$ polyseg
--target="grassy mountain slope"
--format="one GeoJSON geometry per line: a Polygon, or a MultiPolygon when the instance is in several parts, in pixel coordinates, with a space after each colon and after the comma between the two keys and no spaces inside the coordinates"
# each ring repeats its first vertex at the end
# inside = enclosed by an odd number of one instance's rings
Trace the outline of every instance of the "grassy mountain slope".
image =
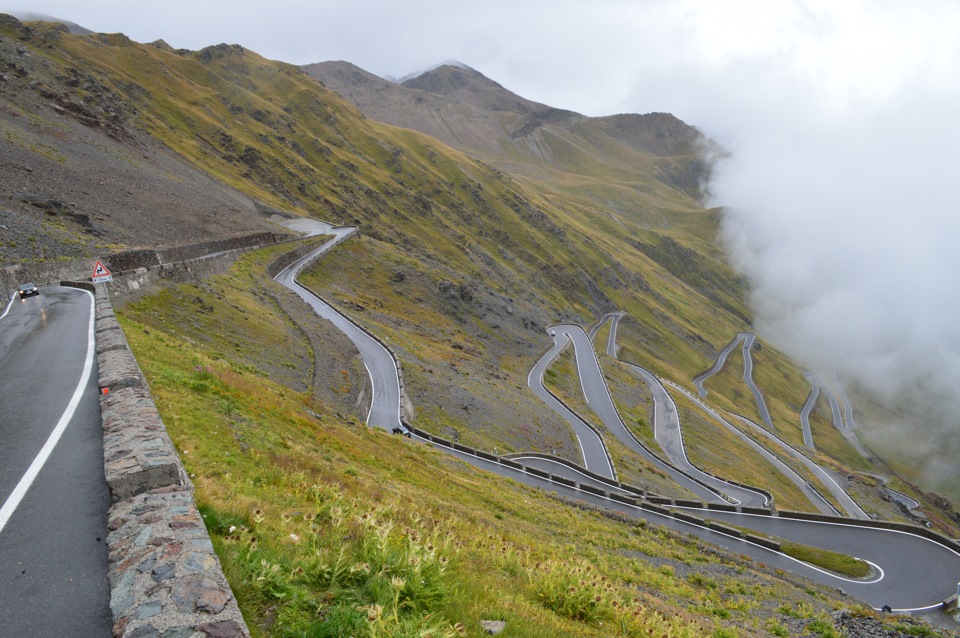
{"type": "MultiPolygon", "coordinates": [[[[209,228],[193,210],[156,201],[149,211],[110,207],[110,230],[117,246],[161,244],[269,224],[262,213],[276,211],[359,225],[362,239],[346,243],[303,279],[391,345],[400,359],[418,426],[484,449],[553,451],[577,460],[577,448],[565,423],[541,406],[524,385],[529,368],[548,344],[543,327],[560,320],[590,322],[606,311],[625,310],[622,357],[684,384],[707,366],[719,348],[748,323],[742,281],[724,262],[713,240],[719,211],[706,211],[696,202],[696,150],[698,134],[669,116],[545,120],[495,156],[479,159],[416,131],[375,122],[298,68],[225,44],[194,52],[134,43],[121,35],[70,35],[65,29],[0,20],[0,49],[11,72],[0,89],[8,137],[23,140],[18,151],[51,174],[72,162],[67,143],[81,136],[90,154],[112,154],[136,167],[125,184],[154,181],[172,190],[187,177],[164,166],[195,167],[210,176],[209,228]],[[41,131],[44,146],[29,142],[41,131]]],[[[315,351],[313,357],[286,357],[275,349],[282,339],[221,339],[253,312],[276,318],[255,323],[261,332],[288,321],[256,286],[263,286],[249,262],[243,275],[211,284],[231,303],[169,307],[192,292],[189,287],[139,301],[125,315],[126,326],[178,446],[185,454],[244,606],[265,634],[294,633],[334,614],[397,607],[405,586],[348,571],[372,562],[362,554],[381,532],[365,528],[360,510],[370,509],[380,525],[400,529],[412,525],[398,503],[424,503],[425,535],[457,536],[455,578],[403,608],[425,627],[430,613],[450,622],[502,613],[531,628],[525,635],[605,635],[598,622],[623,621],[624,636],[634,631],[617,608],[641,584],[653,593],[648,607],[682,615],[676,635],[731,631],[730,616],[760,634],[766,625],[738,602],[747,586],[691,579],[692,556],[663,545],[636,547],[623,527],[603,522],[572,537],[559,522],[572,514],[536,494],[508,484],[504,498],[493,498],[503,485],[431,453],[358,428],[358,377],[349,348],[300,335],[289,342],[315,351]],[[536,562],[575,562],[579,555],[618,587],[600,616],[556,593],[536,562]],[[327,392],[304,393],[309,369],[328,354],[344,367],[327,392]],[[498,562],[493,534],[508,534],[503,546],[522,553],[552,536],[543,556],[498,562]],[[471,523],[455,530],[438,524],[454,511],[471,523]],[[349,554],[340,562],[335,544],[342,540],[349,554]],[[543,516],[516,505],[526,498],[543,516]],[[497,593],[516,592],[516,598],[498,602],[497,593]]],[[[831,604],[817,589],[796,617],[811,618],[831,604]]],[[[773,584],[756,599],[797,601],[773,584]]],[[[764,390],[792,398],[789,375],[764,390]]],[[[565,588],[584,572],[550,568],[565,588]]],[[[794,398],[774,404],[783,422],[794,398]]],[[[0,180],[16,174],[18,166],[0,165],[0,180]]],[[[117,192],[110,179],[87,190],[117,192]]],[[[102,213],[99,201],[88,195],[92,218],[102,213]]],[[[403,542],[388,529],[384,546],[403,542]]],[[[11,259],[25,258],[20,246],[10,248],[11,259]]],[[[771,615],[778,627],[790,614],[771,615]]]]}
{"type": "MultiPolygon", "coordinates": [[[[293,66],[267,61],[238,47],[221,45],[194,54],[138,45],[120,36],[73,37],[55,30],[44,35],[58,43],[47,55],[65,66],[80,58],[126,106],[123,125],[139,127],[229,185],[270,206],[361,226],[363,245],[346,250],[363,252],[336,284],[354,306],[371,310],[358,316],[363,322],[377,310],[374,327],[402,343],[405,338],[422,350],[403,362],[426,429],[459,431],[481,445],[525,449],[532,443],[519,427],[489,434],[473,415],[496,414],[503,405],[517,405],[507,421],[540,423],[550,441],[570,440],[564,426],[537,406],[523,385],[524,370],[543,347],[542,327],[561,318],[586,318],[620,307],[639,313],[652,304],[689,327],[688,334],[674,335],[651,323],[666,343],[651,358],[701,368],[711,354],[696,325],[717,326],[717,342],[724,334],[712,301],[632,245],[627,241],[655,244],[659,236],[632,215],[622,214],[618,220],[629,232],[612,235],[573,200],[547,197],[488,164],[465,157],[414,131],[393,129],[371,121],[293,66]],[[495,393],[484,393],[469,384],[501,374],[504,357],[517,358],[516,374],[495,393]],[[426,343],[417,330],[446,335],[444,339],[426,343]],[[468,409],[456,389],[467,378],[468,409]],[[370,272],[389,273],[390,277],[370,278],[370,272]],[[462,356],[467,346],[476,352],[472,358],[462,356]],[[452,389],[437,398],[436,387],[452,389]]],[[[698,214],[687,196],[673,192],[673,208],[688,204],[684,216],[698,214]]],[[[734,313],[724,313],[729,331],[738,323],[734,313]]]]}
{"type": "MultiPolygon", "coordinates": [[[[213,175],[223,192],[242,193],[256,211],[282,210],[360,226],[363,240],[341,250],[335,268],[323,267],[307,279],[370,329],[397,345],[419,426],[488,449],[553,451],[576,460],[579,451],[566,424],[539,404],[525,387],[526,373],[547,342],[542,328],[558,320],[590,321],[606,311],[623,310],[629,314],[621,336],[625,358],[682,384],[707,367],[720,346],[748,324],[742,281],[724,262],[714,240],[719,211],[702,209],[686,187],[672,187],[666,176],[699,162],[700,133],[667,115],[588,118],[525,101],[473,72],[464,88],[449,67],[439,67],[413,91],[510,117],[544,116],[535,131],[548,155],[502,153],[486,162],[460,153],[419,132],[376,123],[295,66],[266,60],[236,45],[219,45],[197,52],[175,51],[163,44],[139,45],[120,35],[75,36],[53,26],[24,27],[8,21],[4,38],[33,45],[23,75],[13,80],[17,93],[34,99],[33,128],[72,118],[134,148],[143,133],[213,175]],[[48,68],[42,76],[30,75],[29,65],[48,68]],[[522,164],[522,171],[507,173],[506,166],[522,164]],[[449,100],[467,94],[472,102],[449,100]]],[[[795,371],[766,385],[776,422],[796,421],[795,371]]],[[[158,227],[198,228],[199,234],[222,232],[195,226],[197,217],[159,206],[148,214],[158,227]]],[[[114,225],[127,225],[127,236],[150,241],[152,230],[135,210],[114,225]]],[[[220,224],[246,223],[256,214],[211,215],[220,224]]]]}

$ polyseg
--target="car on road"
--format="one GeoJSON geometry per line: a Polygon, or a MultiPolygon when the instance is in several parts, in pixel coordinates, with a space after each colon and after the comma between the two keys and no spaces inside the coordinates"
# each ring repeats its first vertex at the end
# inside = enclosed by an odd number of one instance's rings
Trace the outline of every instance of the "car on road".
{"type": "Polygon", "coordinates": [[[25,283],[19,286],[18,293],[21,299],[26,297],[35,295],[39,296],[39,291],[36,285],[32,283],[25,283]]]}

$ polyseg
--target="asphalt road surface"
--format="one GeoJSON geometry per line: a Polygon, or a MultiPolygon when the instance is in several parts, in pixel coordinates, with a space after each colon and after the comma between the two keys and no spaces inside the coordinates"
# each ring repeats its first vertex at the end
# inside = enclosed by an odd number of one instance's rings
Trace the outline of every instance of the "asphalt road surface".
{"type": "Polygon", "coordinates": [[[316,311],[318,315],[330,321],[350,338],[359,350],[370,378],[373,396],[366,424],[390,431],[401,426],[400,409],[400,386],[398,370],[392,356],[383,345],[296,281],[297,274],[308,264],[327,252],[356,231],[354,227],[333,227],[323,223],[310,220],[296,220],[299,224],[295,229],[313,234],[335,234],[333,239],[291,265],[276,276],[276,280],[296,293],[316,311]]]}
{"type": "Polygon", "coordinates": [[[104,478],[102,432],[93,341],[93,297],[85,291],[59,287],[42,287],[40,296],[13,300],[0,322],[0,543],[0,636],[22,637],[111,636],[110,592],[107,577],[106,521],[110,498],[104,478]]]}
{"type": "MultiPolygon", "coordinates": [[[[875,575],[862,581],[854,581],[833,575],[784,555],[708,529],[666,517],[545,479],[457,450],[441,448],[476,466],[538,488],[602,505],[698,536],[742,555],[750,556],[769,565],[802,575],[830,586],[840,588],[877,608],[888,604],[896,610],[921,610],[934,607],[954,590],[960,573],[960,554],[931,541],[906,533],[843,524],[792,520],[782,518],[697,510],[692,513],[800,542],[853,555],[870,562],[875,566],[875,575]]],[[[554,326],[554,335],[573,339],[577,346],[577,365],[584,391],[591,408],[598,412],[607,427],[619,438],[623,433],[616,430],[616,423],[625,430],[617,415],[614,423],[608,412],[617,413],[608,394],[588,336],[579,326],[554,326]]],[[[397,370],[395,362],[378,355],[370,360],[362,347],[361,352],[372,377],[397,370]]],[[[578,482],[608,489],[605,485],[580,474],[578,482]]],[[[381,409],[385,413],[399,413],[399,394],[395,404],[381,409]]],[[[631,448],[644,456],[648,454],[633,440],[631,448]]],[[[727,352],[742,339],[742,335],[728,346],[727,352]]]]}
{"type": "Polygon", "coordinates": [[[585,468],[597,474],[610,478],[616,477],[613,466],[601,437],[578,416],[569,409],[547,390],[543,381],[545,371],[560,352],[571,341],[564,335],[557,335],[556,330],[550,329],[554,340],[554,345],[532,368],[527,380],[528,386],[538,398],[568,422],[573,429],[579,444],[585,468]]]}
{"type": "Polygon", "coordinates": [[[811,390],[801,410],[800,415],[801,426],[803,435],[804,445],[811,450],[815,450],[809,418],[810,413],[816,404],[820,394],[820,386],[815,375],[806,371],[804,375],[810,385],[811,390]]]}

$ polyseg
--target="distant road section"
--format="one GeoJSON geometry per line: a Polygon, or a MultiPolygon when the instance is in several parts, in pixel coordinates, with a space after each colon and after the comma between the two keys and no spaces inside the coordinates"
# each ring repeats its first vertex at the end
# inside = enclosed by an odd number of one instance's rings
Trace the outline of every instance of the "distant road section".
{"type": "Polygon", "coordinates": [[[816,403],[820,394],[820,388],[815,375],[806,371],[804,375],[810,385],[811,390],[800,412],[800,417],[804,446],[814,451],[815,449],[809,418],[810,414],[816,403]]]}
{"type": "Polygon", "coordinates": [[[588,405],[611,434],[628,448],[646,459],[656,467],[668,474],[680,485],[706,501],[724,502],[724,498],[714,488],[698,483],[661,460],[644,447],[629,431],[624,424],[610,396],[590,338],[580,325],[558,325],[550,328],[555,334],[554,339],[565,336],[574,343],[576,350],[576,365],[583,393],[588,405]]]}
{"type": "MultiPolygon", "coordinates": [[[[650,391],[653,402],[653,424],[654,438],[670,462],[676,467],[725,495],[732,501],[738,504],[759,507],[764,507],[770,504],[767,496],[759,491],[729,482],[702,471],[690,462],[687,456],[678,410],[675,402],[659,378],[642,367],[624,363],[642,379],[650,391]]],[[[606,345],[606,355],[616,359],[617,346],[616,341],[618,325],[623,313],[612,313],[604,316],[591,332],[591,336],[595,337],[598,328],[609,320],[611,324],[606,345]]]]}
{"type": "Polygon", "coordinates": [[[357,231],[355,227],[335,227],[315,220],[299,219],[285,224],[292,229],[312,235],[332,234],[333,238],[314,251],[290,265],[276,276],[275,280],[295,292],[322,317],[330,321],[350,338],[359,350],[371,382],[372,392],[371,406],[366,420],[366,424],[390,431],[401,426],[400,405],[400,382],[396,364],[390,353],[381,343],[296,281],[297,274],[307,265],[330,250],[357,231]]]}
{"type": "Polygon", "coordinates": [[[599,434],[568,408],[546,389],[543,379],[546,369],[567,345],[573,342],[564,334],[557,334],[556,329],[550,329],[554,342],[553,347],[537,362],[528,375],[527,383],[532,392],[549,407],[568,422],[573,429],[579,444],[585,468],[595,473],[608,478],[615,478],[615,473],[607,450],[599,434]]]}
{"type": "Polygon", "coordinates": [[[698,392],[699,398],[706,398],[708,392],[703,386],[704,382],[717,373],[723,368],[729,355],[736,346],[746,337],[748,333],[739,333],[719,354],[713,366],[706,372],[694,378],[693,382],[698,392]]]}

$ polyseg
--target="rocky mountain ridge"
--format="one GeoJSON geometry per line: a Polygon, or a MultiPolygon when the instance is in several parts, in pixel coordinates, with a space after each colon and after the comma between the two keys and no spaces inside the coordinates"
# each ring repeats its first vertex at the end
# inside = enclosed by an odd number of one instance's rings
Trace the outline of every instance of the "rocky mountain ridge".
{"type": "Polygon", "coordinates": [[[710,170],[709,160],[700,152],[711,144],[699,131],[667,113],[625,114],[594,118],[522,98],[470,67],[441,65],[401,83],[388,81],[344,61],[304,65],[304,70],[330,88],[340,93],[371,119],[423,132],[449,145],[515,172],[519,163],[528,165],[530,175],[546,169],[552,177],[556,171],[585,175],[614,171],[633,176],[634,181],[650,175],[696,200],[703,197],[710,170]]]}

